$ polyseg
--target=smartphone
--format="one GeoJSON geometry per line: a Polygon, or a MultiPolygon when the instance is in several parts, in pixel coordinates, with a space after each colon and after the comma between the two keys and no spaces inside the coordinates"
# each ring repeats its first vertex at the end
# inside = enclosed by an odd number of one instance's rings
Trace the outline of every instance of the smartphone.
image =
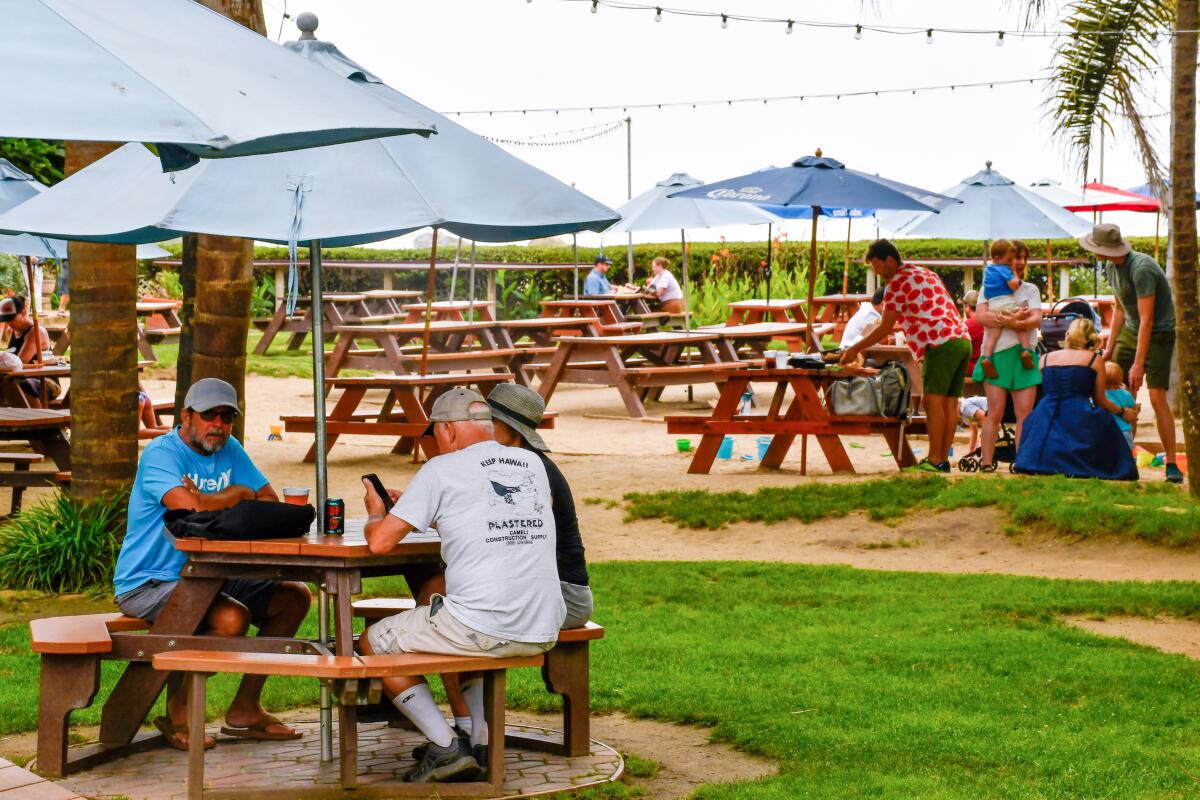
{"type": "Polygon", "coordinates": [[[383,502],[385,512],[390,511],[394,503],[376,473],[371,473],[362,476],[362,479],[369,482],[383,502]]]}

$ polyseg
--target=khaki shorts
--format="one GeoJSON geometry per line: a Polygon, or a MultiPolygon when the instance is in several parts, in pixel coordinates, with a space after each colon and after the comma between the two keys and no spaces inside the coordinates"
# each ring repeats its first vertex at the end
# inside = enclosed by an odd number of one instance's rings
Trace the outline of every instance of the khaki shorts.
{"type": "MultiPolygon", "coordinates": [[[[1171,368],[1174,353],[1175,339],[1175,331],[1154,331],[1151,335],[1150,343],[1145,362],[1145,382],[1150,388],[1165,390],[1169,388],[1171,368]]],[[[1119,364],[1127,377],[1136,355],[1138,333],[1126,325],[1119,333],[1114,353],[1114,361],[1119,364]]]]}
{"type": "Polygon", "coordinates": [[[474,630],[455,619],[444,607],[441,595],[434,594],[429,605],[421,606],[381,620],[368,628],[367,635],[372,652],[380,654],[394,654],[416,652],[464,656],[484,656],[498,658],[529,656],[546,653],[556,642],[532,643],[502,640],[474,630]]]}

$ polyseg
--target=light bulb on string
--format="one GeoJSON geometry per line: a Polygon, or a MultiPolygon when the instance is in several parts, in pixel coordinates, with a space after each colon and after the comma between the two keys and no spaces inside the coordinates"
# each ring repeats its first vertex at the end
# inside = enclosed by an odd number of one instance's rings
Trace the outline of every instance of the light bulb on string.
{"type": "Polygon", "coordinates": [[[862,40],[862,25],[855,25],[855,32],[854,36],[855,40],[862,40]]]}
{"type": "Polygon", "coordinates": [[[662,22],[662,7],[656,7],[656,11],[654,19],[655,22],[662,22]]]}
{"type": "Polygon", "coordinates": [[[596,14],[598,10],[598,0],[592,0],[591,13],[596,14]]]}
{"type": "Polygon", "coordinates": [[[721,14],[721,29],[728,29],[728,18],[726,14],[721,14]]]}
{"type": "Polygon", "coordinates": [[[926,35],[926,39],[925,41],[927,45],[932,45],[933,41],[933,29],[927,29],[926,35]]]}
{"type": "Polygon", "coordinates": [[[789,19],[787,22],[786,30],[785,32],[789,35],[793,33],[794,25],[794,21],[789,19]]]}
{"type": "Polygon", "coordinates": [[[996,42],[996,47],[1003,47],[1005,34],[1004,31],[998,31],[998,36],[996,42]]]}

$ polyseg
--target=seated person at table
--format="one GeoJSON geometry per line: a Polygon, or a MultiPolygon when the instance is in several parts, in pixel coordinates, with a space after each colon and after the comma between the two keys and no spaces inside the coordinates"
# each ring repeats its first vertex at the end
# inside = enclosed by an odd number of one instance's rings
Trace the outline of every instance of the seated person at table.
{"type": "MultiPolygon", "coordinates": [[[[989,312],[1003,319],[1014,316],[1022,309],[1014,294],[1020,287],[1023,281],[1013,272],[1012,263],[1017,251],[1011,241],[1001,239],[992,243],[990,251],[991,261],[985,266],[983,286],[989,312]]],[[[984,375],[991,379],[997,379],[999,374],[992,360],[1002,328],[1007,325],[986,325],[981,350],[980,361],[984,375]]],[[[1020,356],[1021,364],[1026,370],[1034,367],[1033,330],[1015,327],[1021,349],[1020,356]]]]}
{"type": "MultiPolygon", "coordinates": [[[[504,446],[494,440],[490,407],[476,391],[457,387],[438,398],[430,413],[431,427],[441,453],[422,466],[403,493],[389,491],[397,504],[386,515],[381,499],[368,487],[364,500],[369,517],[364,533],[372,553],[387,553],[411,531],[437,527],[446,568],[446,593],[433,595],[430,603],[377,622],[359,642],[364,653],[424,652],[501,658],[541,654],[553,647],[566,614],[556,561],[556,535],[549,481],[541,459],[526,450],[504,446]]],[[[405,777],[412,782],[476,780],[487,743],[482,677],[476,672],[461,675],[461,687],[473,722],[469,738],[460,737],[444,718],[423,678],[385,678],[383,686],[395,705],[430,740],[421,753],[421,760],[405,777]]]]}
{"type": "Polygon", "coordinates": [[[587,276],[584,283],[584,295],[604,295],[612,292],[612,287],[606,275],[611,263],[607,256],[601,253],[596,257],[592,271],[587,276]]]}
{"type": "Polygon", "coordinates": [[[859,308],[848,321],[843,332],[840,348],[846,348],[856,343],[882,319],[882,307],[885,288],[878,288],[869,301],[862,302],[859,308]]]}
{"type": "MultiPolygon", "coordinates": [[[[1114,360],[1105,363],[1106,383],[1106,396],[1118,409],[1133,408],[1135,412],[1140,411],[1140,406],[1126,387],[1123,369],[1114,360]]],[[[1121,411],[1114,415],[1114,419],[1122,433],[1131,452],[1134,450],[1137,423],[1136,416],[1133,422],[1127,421],[1121,411]]]]}
{"type": "Polygon", "coordinates": [[[152,439],[170,432],[170,428],[162,424],[158,417],[151,399],[144,391],[138,391],[138,416],[139,424],[138,439],[152,439]]]}
{"type": "MultiPolygon", "coordinates": [[[[187,558],[164,527],[164,514],[172,509],[217,510],[228,508],[245,499],[278,501],[276,492],[229,431],[235,416],[239,414],[237,394],[232,385],[212,377],[196,381],[187,392],[179,428],[150,442],[143,451],[129,501],[128,524],[116,566],[114,583],[117,605],[124,614],[153,622],[167,605],[187,558]]],[[[227,581],[206,614],[203,633],[216,636],[244,636],[252,623],[262,636],[293,637],[309,608],[312,599],[306,584],[238,579],[227,581]]],[[[245,676],[227,712],[222,733],[242,739],[291,740],[301,735],[268,714],[259,703],[266,676],[245,676]]],[[[167,715],[153,721],[172,748],[188,749],[187,694],[181,680],[168,682],[167,715]]]]}
{"type": "MultiPolygon", "coordinates": [[[[15,296],[4,298],[0,303],[0,322],[6,323],[12,331],[6,350],[18,357],[23,365],[33,364],[39,355],[50,349],[51,345],[50,337],[44,326],[39,325],[36,338],[31,335],[34,326],[29,314],[25,297],[15,296]]],[[[57,382],[51,379],[33,378],[22,378],[20,382],[21,389],[27,394],[37,398],[41,395],[41,381],[46,379],[47,397],[53,399],[59,395],[60,388],[57,382]]],[[[51,363],[58,359],[51,357],[51,363]]]]}
{"type": "Polygon", "coordinates": [[[672,314],[684,312],[683,293],[677,280],[667,268],[669,261],[664,257],[656,257],[652,262],[652,276],[647,279],[647,287],[659,300],[661,310],[672,314]]]}

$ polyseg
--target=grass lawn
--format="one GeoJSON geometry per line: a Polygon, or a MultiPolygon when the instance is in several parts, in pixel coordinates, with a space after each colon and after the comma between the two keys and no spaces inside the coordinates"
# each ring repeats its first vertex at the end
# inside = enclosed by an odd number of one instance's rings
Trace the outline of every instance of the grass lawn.
{"type": "MultiPolygon", "coordinates": [[[[270,377],[298,377],[312,379],[311,336],[299,349],[287,350],[286,346],[291,334],[281,334],[275,337],[265,355],[255,355],[253,351],[262,337],[262,332],[252,328],[248,334],[247,351],[247,373],[270,377]]],[[[178,343],[161,343],[153,346],[158,362],[158,367],[171,368],[176,365],[178,357],[178,343]]],[[[364,376],[372,373],[359,370],[342,370],[342,376],[364,376]]],[[[332,351],[334,344],[330,342],[325,345],[326,352],[332,351]]]]}
{"type": "MultiPolygon", "coordinates": [[[[993,480],[965,479],[955,480],[932,476],[904,476],[843,483],[804,483],[793,486],[761,488],[753,493],[670,490],[651,493],[629,493],[624,496],[627,519],[661,518],[683,527],[715,529],[742,520],[772,523],[790,519],[806,522],[860,511],[880,522],[897,519],[914,509],[946,510],[969,507],[996,506],[1008,513],[1012,532],[1035,523],[1041,529],[1073,537],[1112,534],[1128,535],[1163,544],[1182,545],[1200,540],[1200,505],[1181,488],[1165,483],[1131,483],[1034,476],[1022,476],[993,480]]],[[[614,502],[606,499],[587,498],[589,504],[614,502]]]]}
{"type": "MultiPolygon", "coordinates": [[[[995,576],[868,572],[842,567],[729,563],[605,563],[592,567],[599,619],[610,636],[592,647],[593,707],[663,720],[712,726],[713,737],[779,761],[781,774],[755,783],[701,788],[697,795],[708,800],[744,798],[1184,798],[1200,793],[1200,666],[1190,660],[1065,627],[1054,620],[1059,613],[1200,615],[1200,586],[1188,583],[1104,583],[995,576]]],[[[28,651],[27,626],[0,628],[0,732],[31,731],[36,725],[37,662],[28,651]]],[[[274,678],[268,685],[267,702],[274,708],[316,703],[316,683],[274,678]]],[[[554,705],[530,669],[512,675],[509,705],[547,710],[554,705]]],[[[209,712],[215,716],[230,696],[234,681],[223,675],[214,681],[209,712]]],[[[401,581],[378,580],[367,583],[372,593],[397,592],[401,581]]],[[[94,723],[98,712],[91,708],[76,717],[94,723]]],[[[105,693],[116,672],[105,668],[105,693]]]]}

